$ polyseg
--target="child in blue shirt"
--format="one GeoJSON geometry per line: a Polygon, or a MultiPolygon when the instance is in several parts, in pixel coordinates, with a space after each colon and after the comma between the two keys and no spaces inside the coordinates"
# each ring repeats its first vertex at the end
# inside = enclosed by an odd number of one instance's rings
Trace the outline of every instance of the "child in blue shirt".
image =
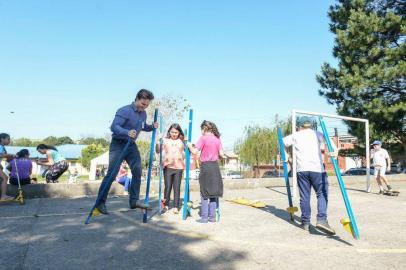
{"type": "MultiPolygon", "coordinates": [[[[1,163],[0,164],[0,172],[1,190],[0,201],[6,201],[11,200],[14,198],[6,194],[7,190],[8,175],[4,172],[1,163]]],[[[5,133],[0,133],[0,163],[2,159],[5,159],[9,160],[14,157],[13,156],[8,154],[5,148],[5,146],[10,144],[10,135],[5,133]]]]}

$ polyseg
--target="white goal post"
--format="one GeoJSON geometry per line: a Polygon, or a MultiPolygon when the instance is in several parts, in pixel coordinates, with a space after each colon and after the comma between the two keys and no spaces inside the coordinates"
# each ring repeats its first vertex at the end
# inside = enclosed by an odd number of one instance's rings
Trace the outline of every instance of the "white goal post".
{"type": "MultiPolygon", "coordinates": [[[[292,133],[296,133],[296,119],[297,115],[319,116],[343,120],[365,123],[365,142],[366,148],[365,152],[366,162],[366,191],[369,192],[371,191],[370,174],[370,151],[369,128],[369,120],[367,119],[358,118],[335,115],[323,113],[313,112],[298,110],[292,110],[292,133]]],[[[294,148],[292,148],[293,168],[292,166],[293,188],[293,196],[296,197],[298,196],[298,192],[296,172],[297,168],[296,157],[296,152],[294,148]]]]}

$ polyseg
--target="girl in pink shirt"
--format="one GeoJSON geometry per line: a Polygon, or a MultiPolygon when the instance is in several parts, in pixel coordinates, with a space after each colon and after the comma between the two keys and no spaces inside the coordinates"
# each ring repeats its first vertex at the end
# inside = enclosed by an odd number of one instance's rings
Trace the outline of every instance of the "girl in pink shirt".
{"type": "MultiPolygon", "coordinates": [[[[169,209],[170,197],[172,190],[172,186],[174,191],[174,208],[173,213],[178,214],[180,207],[180,192],[181,182],[183,175],[183,171],[185,167],[184,141],[184,134],[179,124],[176,123],[171,125],[168,131],[166,138],[163,139],[162,152],[163,156],[163,160],[164,188],[164,203],[166,212],[169,209]]],[[[161,150],[158,144],[155,151],[159,152],[161,150]]]]}
{"type": "Polygon", "coordinates": [[[201,128],[202,135],[194,147],[191,143],[188,146],[193,155],[200,152],[200,160],[201,162],[199,179],[201,198],[201,218],[198,222],[203,223],[212,222],[216,222],[216,211],[218,198],[223,196],[223,184],[219,166],[219,157],[225,157],[222,148],[219,131],[214,123],[209,121],[203,121],[201,128]]]}

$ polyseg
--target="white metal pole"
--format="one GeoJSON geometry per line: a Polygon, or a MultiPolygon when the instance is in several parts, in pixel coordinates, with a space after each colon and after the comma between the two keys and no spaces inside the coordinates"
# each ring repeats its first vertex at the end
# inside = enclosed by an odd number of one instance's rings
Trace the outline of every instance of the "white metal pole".
{"type": "Polygon", "coordinates": [[[367,186],[367,192],[371,192],[370,172],[370,148],[369,129],[369,120],[367,120],[365,124],[365,133],[366,138],[365,142],[366,146],[366,168],[367,186]]]}
{"type": "MultiPolygon", "coordinates": [[[[297,198],[298,194],[297,181],[297,171],[296,173],[297,168],[296,155],[295,147],[292,147],[292,178],[293,192],[292,196],[295,198],[297,198]]],[[[292,112],[292,134],[295,134],[296,132],[296,112],[294,109],[292,112]]]]}
{"type": "Polygon", "coordinates": [[[297,110],[292,110],[296,113],[310,115],[327,117],[339,119],[352,121],[363,122],[365,123],[369,121],[366,119],[350,117],[337,115],[322,113],[313,112],[297,110]]]}
{"type": "MultiPolygon", "coordinates": [[[[366,141],[365,139],[366,147],[366,166],[367,170],[366,175],[367,181],[367,192],[371,192],[370,173],[370,152],[369,129],[369,120],[360,118],[351,117],[336,115],[324,113],[313,112],[307,111],[297,110],[293,109],[292,112],[292,134],[296,132],[296,115],[299,114],[318,116],[322,116],[332,118],[351,121],[360,122],[365,123],[365,131],[366,141]]],[[[292,170],[293,176],[293,196],[295,197],[298,195],[297,188],[296,170],[297,170],[296,154],[294,148],[292,150],[293,166],[292,170]]]]}

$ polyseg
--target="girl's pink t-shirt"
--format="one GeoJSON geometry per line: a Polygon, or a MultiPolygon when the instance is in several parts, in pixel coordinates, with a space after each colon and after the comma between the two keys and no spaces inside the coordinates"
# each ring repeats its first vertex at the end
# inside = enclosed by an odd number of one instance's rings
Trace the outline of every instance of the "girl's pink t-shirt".
{"type": "Polygon", "coordinates": [[[196,148],[201,151],[200,158],[201,162],[214,161],[218,161],[219,159],[219,153],[222,148],[221,140],[218,138],[213,134],[207,134],[202,136],[201,136],[196,144],[196,148]]]}
{"type": "Polygon", "coordinates": [[[163,166],[166,167],[173,169],[184,169],[185,167],[184,156],[184,145],[181,139],[174,140],[169,138],[165,138],[163,141],[163,166]]]}

